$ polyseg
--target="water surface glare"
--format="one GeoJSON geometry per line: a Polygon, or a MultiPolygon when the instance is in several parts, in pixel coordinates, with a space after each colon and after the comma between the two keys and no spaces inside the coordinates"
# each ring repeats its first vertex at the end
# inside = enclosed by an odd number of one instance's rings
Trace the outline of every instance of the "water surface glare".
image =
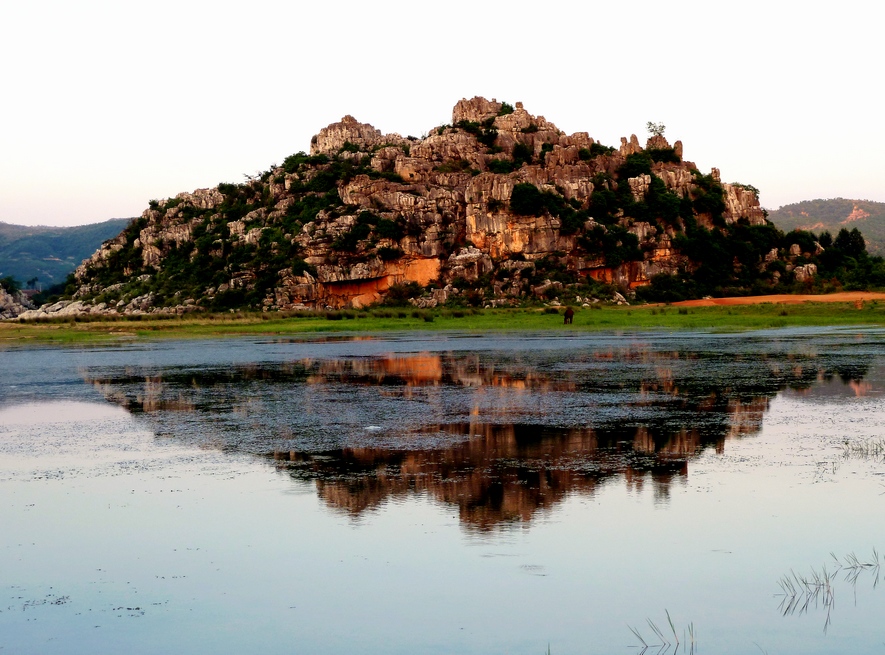
{"type": "Polygon", "coordinates": [[[864,329],[790,329],[746,334],[656,333],[567,336],[423,334],[321,339],[239,339],[120,345],[110,348],[9,348],[0,355],[0,653],[199,653],[544,653],[634,653],[667,640],[670,651],[714,653],[880,653],[885,647],[883,574],[885,483],[885,331],[864,329]]]}

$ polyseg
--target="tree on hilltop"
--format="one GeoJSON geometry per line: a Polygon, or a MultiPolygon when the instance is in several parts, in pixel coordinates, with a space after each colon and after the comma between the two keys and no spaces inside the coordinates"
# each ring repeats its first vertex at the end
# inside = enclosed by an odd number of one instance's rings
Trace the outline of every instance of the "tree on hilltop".
{"type": "Polygon", "coordinates": [[[658,137],[663,137],[666,126],[662,123],[656,123],[649,121],[647,124],[647,129],[649,133],[653,136],[658,137]]]}

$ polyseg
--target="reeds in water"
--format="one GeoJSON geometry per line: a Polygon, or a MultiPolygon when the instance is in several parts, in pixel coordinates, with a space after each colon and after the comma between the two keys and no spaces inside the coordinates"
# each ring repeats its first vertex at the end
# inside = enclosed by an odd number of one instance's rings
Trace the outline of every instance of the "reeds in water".
{"type": "Polygon", "coordinates": [[[833,561],[829,570],[825,564],[818,570],[812,568],[810,575],[801,575],[792,570],[777,582],[782,592],[775,595],[781,597],[779,609],[783,615],[803,614],[812,609],[820,608],[825,609],[824,634],[830,626],[832,611],[835,605],[835,584],[839,579],[839,574],[844,574],[841,580],[855,586],[861,575],[872,574],[874,588],[878,585],[882,561],[877,550],[873,549],[871,560],[862,560],[852,552],[840,560],[835,554],[831,553],[833,561]]]}
{"type": "Polygon", "coordinates": [[[649,651],[662,655],[669,652],[678,653],[681,645],[683,653],[694,655],[697,643],[695,629],[692,622],[683,630],[683,638],[680,642],[676,628],[668,610],[664,609],[673,639],[671,643],[669,635],[662,630],[648,617],[647,621],[651,634],[647,642],[639,630],[628,624],[630,630],[639,641],[639,654],[643,655],[649,651]]]}
{"type": "Polygon", "coordinates": [[[885,438],[877,438],[854,442],[846,440],[843,443],[843,456],[846,458],[856,458],[861,459],[885,461],[885,438]]]}
{"type": "Polygon", "coordinates": [[[824,565],[819,571],[812,568],[810,576],[799,575],[794,570],[781,578],[778,583],[782,591],[782,599],[779,609],[784,616],[805,613],[811,608],[823,607],[826,611],[824,630],[825,634],[830,624],[835,597],[832,583],[837,572],[829,572],[824,565]]]}

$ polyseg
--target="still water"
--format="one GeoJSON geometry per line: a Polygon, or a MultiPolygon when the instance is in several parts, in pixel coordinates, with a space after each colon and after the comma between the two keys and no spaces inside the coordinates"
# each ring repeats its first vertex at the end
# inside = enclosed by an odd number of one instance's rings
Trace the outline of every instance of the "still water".
{"type": "Polygon", "coordinates": [[[885,574],[885,485],[885,331],[866,328],[720,334],[700,333],[561,336],[424,334],[290,340],[246,339],[128,344],[97,348],[10,348],[0,352],[0,653],[547,653],[620,653],[664,652],[731,653],[884,653],[885,574]]]}

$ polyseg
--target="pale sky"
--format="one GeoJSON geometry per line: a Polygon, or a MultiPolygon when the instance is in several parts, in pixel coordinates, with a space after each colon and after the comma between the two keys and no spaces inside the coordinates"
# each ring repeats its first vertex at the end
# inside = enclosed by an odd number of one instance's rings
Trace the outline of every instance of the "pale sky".
{"type": "Polygon", "coordinates": [[[0,2],[0,221],[19,224],[74,225],[140,215],[150,200],[225,182],[237,182],[309,146],[311,135],[347,113],[384,131],[419,136],[451,120],[451,109],[460,98],[478,95],[510,102],[522,101],[529,112],[546,117],[567,133],[584,131],[608,146],[635,132],[644,144],[647,121],[664,123],[669,141],[683,140],[685,157],[705,172],[718,166],[724,179],[759,187],[763,206],[772,208],[806,199],[840,197],[885,201],[885,127],[880,102],[883,56],[881,37],[885,6],[870,2],[751,2],[617,2],[494,2],[450,0],[443,2],[253,0],[245,2],[187,0],[0,2]]]}

